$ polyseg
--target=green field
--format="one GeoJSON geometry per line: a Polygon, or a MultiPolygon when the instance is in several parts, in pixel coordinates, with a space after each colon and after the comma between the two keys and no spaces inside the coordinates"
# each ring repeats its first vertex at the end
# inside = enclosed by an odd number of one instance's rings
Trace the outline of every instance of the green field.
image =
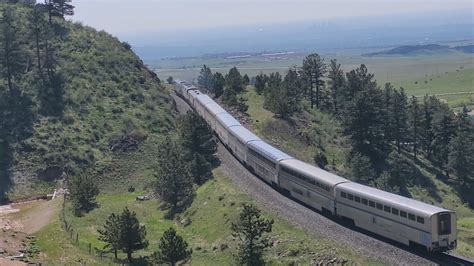
{"type": "MultiPolygon", "coordinates": [[[[473,83],[474,75],[474,61],[472,55],[459,53],[439,55],[405,57],[401,56],[373,57],[363,57],[359,55],[362,51],[342,51],[338,53],[327,54],[321,53],[327,61],[335,57],[341,64],[346,72],[362,64],[366,64],[370,72],[374,74],[378,82],[382,87],[385,82],[390,82],[397,86],[403,86],[410,95],[441,94],[463,92],[467,92],[471,94],[439,96],[454,107],[463,104],[474,105],[473,97],[474,89],[473,83]]],[[[172,77],[189,80],[194,80],[198,77],[200,69],[203,64],[210,66],[212,70],[225,73],[233,66],[237,66],[241,72],[253,76],[261,72],[266,73],[278,71],[285,72],[289,66],[302,64],[305,54],[293,54],[274,57],[255,57],[236,59],[215,58],[209,59],[198,58],[163,60],[159,63],[151,66],[161,78],[172,77]]]]}
{"type": "MultiPolygon", "coordinates": [[[[253,203],[250,198],[231,184],[231,183],[218,168],[215,172],[215,179],[208,182],[197,190],[197,195],[192,205],[179,219],[169,220],[163,218],[165,212],[158,210],[158,200],[153,200],[141,202],[134,199],[141,192],[129,193],[103,193],[98,198],[100,207],[81,218],[75,218],[68,214],[68,219],[72,221],[72,226],[79,234],[79,243],[69,240],[57,221],[48,226],[37,234],[39,247],[47,256],[41,257],[41,262],[50,265],[60,265],[76,263],[81,260],[90,265],[98,265],[111,263],[112,253],[105,259],[89,256],[87,252],[89,242],[93,248],[103,249],[104,243],[97,240],[97,230],[111,212],[119,212],[126,206],[137,212],[138,218],[147,227],[147,238],[150,242],[148,249],[137,252],[134,256],[138,264],[157,249],[159,239],[164,231],[170,227],[174,227],[188,242],[193,249],[191,265],[233,265],[233,255],[237,243],[231,235],[230,224],[237,220],[239,207],[244,203],[253,203]],[[185,227],[176,222],[186,217],[191,219],[192,223],[185,227]]],[[[322,262],[337,258],[340,262],[345,261],[361,265],[378,263],[361,257],[348,248],[295,228],[286,221],[264,210],[264,215],[268,218],[276,219],[271,237],[274,244],[267,253],[266,259],[273,265],[285,265],[289,263],[308,264],[313,260],[322,262]]],[[[124,254],[120,254],[120,259],[125,259],[124,254]]]]}

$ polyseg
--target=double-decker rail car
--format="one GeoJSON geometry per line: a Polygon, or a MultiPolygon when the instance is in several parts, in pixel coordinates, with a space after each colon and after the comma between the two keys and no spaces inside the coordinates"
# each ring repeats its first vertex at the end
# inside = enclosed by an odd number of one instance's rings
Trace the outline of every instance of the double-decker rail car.
{"type": "Polygon", "coordinates": [[[209,97],[201,92],[194,86],[181,81],[177,81],[178,88],[177,93],[187,100],[200,116],[204,118],[226,146],[244,166],[267,182],[279,189],[286,192],[292,197],[313,207],[318,210],[330,212],[337,217],[342,217],[352,220],[356,226],[401,243],[408,245],[415,244],[424,246],[430,251],[442,251],[455,249],[457,242],[456,214],[452,211],[352,182],[346,179],[295,159],[265,142],[243,126],[209,97]]]}
{"type": "Polygon", "coordinates": [[[272,185],[277,186],[278,182],[279,162],[283,160],[293,159],[292,157],[261,140],[256,141],[252,141],[246,144],[248,148],[247,151],[246,162],[249,168],[255,173],[267,182],[272,185]]]}
{"type": "Polygon", "coordinates": [[[232,116],[229,113],[225,112],[226,113],[221,113],[217,115],[216,116],[216,130],[215,128],[216,133],[222,142],[226,147],[229,147],[229,132],[231,127],[240,126],[242,125],[232,116]]]}
{"type": "Polygon", "coordinates": [[[293,197],[301,201],[318,210],[334,213],[335,209],[335,189],[336,185],[351,181],[301,161],[294,159],[289,160],[284,160],[279,163],[279,185],[282,190],[287,192],[293,197]]]}
{"type": "Polygon", "coordinates": [[[338,216],[342,216],[353,220],[356,226],[404,244],[409,245],[414,243],[425,246],[429,250],[447,250],[452,249],[457,245],[456,234],[456,214],[451,211],[418,201],[352,182],[340,184],[336,186],[336,211],[338,216]]]}
{"type": "Polygon", "coordinates": [[[217,126],[218,122],[216,118],[217,115],[227,113],[222,107],[213,101],[212,103],[208,103],[204,105],[204,108],[205,112],[203,117],[209,125],[213,131],[217,132],[217,126]]]}
{"type": "Polygon", "coordinates": [[[229,134],[228,135],[228,146],[231,151],[242,164],[247,165],[248,143],[254,141],[260,141],[261,139],[244,127],[240,125],[241,126],[233,126],[228,129],[229,134]]]}

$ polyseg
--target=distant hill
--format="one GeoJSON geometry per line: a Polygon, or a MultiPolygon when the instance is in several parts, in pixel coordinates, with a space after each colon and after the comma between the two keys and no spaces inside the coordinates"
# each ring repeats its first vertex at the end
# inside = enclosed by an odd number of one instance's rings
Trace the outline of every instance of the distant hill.
{"type": "Polygon", "coordinates": [[[399,46],[388,50],[384,50],[372,53],[364,54],[361,56],[374,56],[397,55],[408,55],[412,56],[419,55],[442,54],[458,52],[469,53],[474,53],[474,45],[451,47],[445,45],[431,44],[425,45],[409,45],[399,46]]]}

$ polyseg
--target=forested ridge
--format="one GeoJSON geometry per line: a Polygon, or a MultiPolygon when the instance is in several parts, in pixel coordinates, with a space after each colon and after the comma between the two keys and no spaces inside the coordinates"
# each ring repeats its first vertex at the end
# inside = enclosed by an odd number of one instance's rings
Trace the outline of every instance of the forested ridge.
{"type": "Polygon", "coordinates": [[[70,1],[48,1],[37,4],[32,1],[0,1],[0,67],[0,200],[31,195],[43,188],[53,186],[55,181],[67,175],[85,171],[97,176],[115,171],[111,168],[112,154],[133,150],[151,134],[162,134],[173,127],[170,99],[155,74],[148,70],[131,49],[129,44],[121,42],[110,34],[67,21],[67,16],[73,15],[74,8],[70,1]]]}

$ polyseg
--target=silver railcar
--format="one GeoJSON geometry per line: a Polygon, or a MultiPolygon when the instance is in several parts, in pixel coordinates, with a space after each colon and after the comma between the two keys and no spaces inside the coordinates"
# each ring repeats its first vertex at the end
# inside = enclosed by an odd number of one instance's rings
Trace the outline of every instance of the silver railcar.
{"type": "Polygon", "coordinates": [[[231,151],[236,157],[239,161],[245,165],[247,165],[247,156],[248,152],[247,143],[254,141],[260,141],[261,139],[254,134],[243,126],[235,126],[228,128],[228,146],[231,151]]]}
{"type": "Polygon", "coordinates": [[[335,207],[335,189],[336,185],[350,181],[346,179],[306,163],[295,159],[288,160],[284,160],[279,163],[279,170],[278,175],[280,188],[288,193],[293,197],[309,205],[318,210],[334,213],[335,207]]]}
{"type": "Polygon", "coordinates": [[[205,112],[203,117],[209,125],[213,131],[217,132],[217,126],[218,122],[216,116],[219,114],[228,113],[221,107],[217,103],[213,101],[204,105],[204,110],[205,112]]]}
{"type": "Polygon", "coordinates": [[[278,183],[279,162],[283,160],[293,159],[292,157],[261,140],[260,140],[247,143],[247,158],[246,162],[248,166],[254,172],[268,183],[273,185],[277,185],[278,183]]]}
{"type": "Polygon", "coordinates": [[[359,184],[351,182],[336,185],[337,215],[345,217],[353,220],[356,226],[375,233],[404,244],[407,245],[414,243],[425,246],[429,250],[449,250],[455,248],[457,244],[456,235],[456,214],[451,211],[415,200],[359,184]]]}
{"type": "Polygon", "coordinates": [[[229,113],[225,112],[226,113],[221,113],[216,115],[216,119],[217,121],[215,130],[218,136],[226,147],[229,147],[229,128],[237,126],[241,126],[241,124],[232,116],[229,113]]]}

